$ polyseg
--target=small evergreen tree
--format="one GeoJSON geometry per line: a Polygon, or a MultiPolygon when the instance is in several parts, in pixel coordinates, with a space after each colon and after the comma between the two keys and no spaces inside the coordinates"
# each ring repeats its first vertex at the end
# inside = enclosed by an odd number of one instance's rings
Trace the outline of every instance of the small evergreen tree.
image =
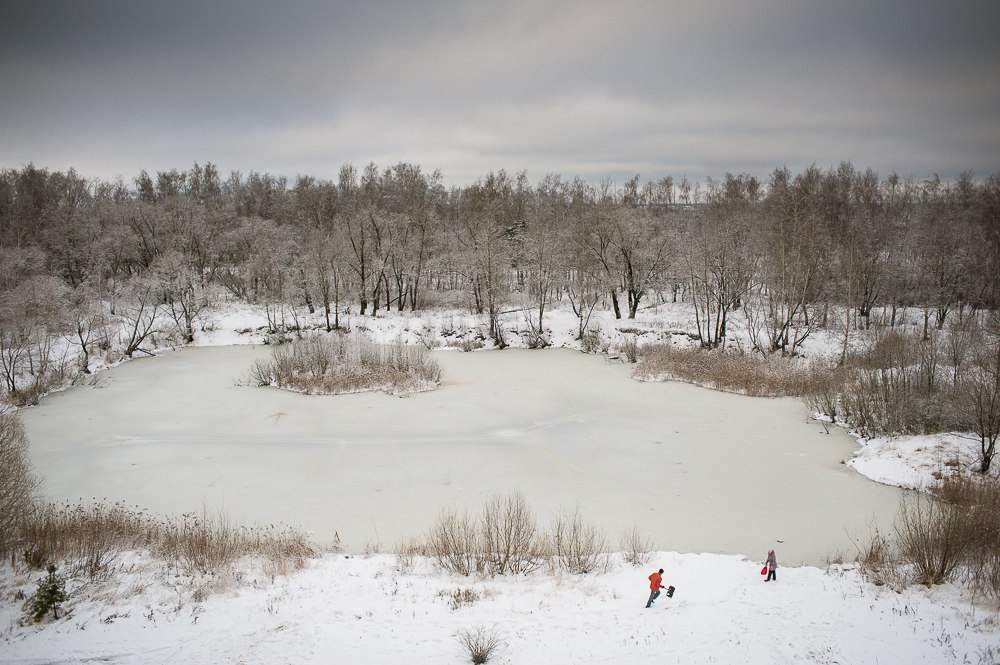
{"type": "Polygon", "coordinates": [[[39,621],[51,610],[54,618],[58,620],[58,611],[62,603],[66,600],[65,585],[65,579],[56,573],[56,565],[50,564],[47,569],[48,576],[39,580],[36,592],[29,601],[29,610],[35,621],[39,621]]]}

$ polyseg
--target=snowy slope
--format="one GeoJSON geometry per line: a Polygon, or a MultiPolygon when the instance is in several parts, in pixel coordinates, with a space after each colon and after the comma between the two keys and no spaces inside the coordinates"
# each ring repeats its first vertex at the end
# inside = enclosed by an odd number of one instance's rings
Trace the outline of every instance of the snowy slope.
{"type": "MultiPolygon", "coordinates": [[[[332,553],[312,562],[306,570],[258,588],[243,587],[238,593],[214,596],[202,602],[181,601],[164,590],[157,593],[105,603],[97,601],[76,605],[68,618],[40,627],[5,629],[2,661],[7,663],[94,662],[162,664],[187,663],[394,663],[433,664],[470,662],[456,636],[460,630],[485,626],[503,640],[491,662],[530,665],[565,663],[745,663],[751,665],[806,663],[896,664],[995,663],[1000,659],[1000,634],[995,613],[974,607],[952,587],[913,588],[901,594],[871,586],[853,569],[778,568],[778,582],[763,583],[759,563],[732,556],[659,553],[644,567],[616,563],[610,573],[581,576],[537,574],[489,579],[465,578],[437,573],[425,560],[403,573],[395,556],[348,557],[332,553]],[[661,597],[651,609],[645,609],[650,571],[663,566],[665,581],[678,587],[674,598],[661,597]],[[477,599],[455,607],[453,594],[469,589],[477,599]]],[[[8,607],[3,617],[6,627],[13,618],[8,607]]]]}

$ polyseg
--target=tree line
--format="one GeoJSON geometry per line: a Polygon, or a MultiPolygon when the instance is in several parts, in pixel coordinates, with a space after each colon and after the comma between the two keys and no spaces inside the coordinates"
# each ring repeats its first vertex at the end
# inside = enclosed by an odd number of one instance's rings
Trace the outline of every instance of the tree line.
{"type": "Polygon", "coordinates": [[[686,178],[592,184],[551,174],[532,185],[524,173],[491,172],[468,186],[446,187],[440,174],[406,162],[387,167],[343,165],[336,180],[234,171],[224,177],[212,163],[109,182],[33,166],[0,171],[0,261],[2,360],[9,390],[21,366],[47,362],[39,332],[58,329],[84,351],[99,339],[108,316],[124,321],[123,353],[135,354],[161,321],[170,321],[183,341],[191,341],[199,317],[219,292],[262,307],[273,330],[299,325],[298,312],[322,313],[327,330],[337,328],[346,307],[368,316],[387,309],[419,311],[458,293],[480,315],[496,345],[505,346],[502,314],[517,306],[540,344],[544,344],[544,316],[551,305],[569,305],[579,318],[582,337],[593,309],[607,306],[620,318],[634,318],[641,307],[667,299],[690,303],[696,316],[696,335],[704,347],[724,346],[732,317],[739,313],[750,330],[755,351],[793,353],[817,326],[829,324],[833,309],[846,330],[870,327],[875,317],[892,326],[903,308],[920,308],[925,336],[954,316],[997,307],[1000,295],[1000,173],[979,181],[967,173],[952,182],[884,177],[846,162],[833,169],[774,170],[765,182],[744,173],[692,183],[686,178]]]}

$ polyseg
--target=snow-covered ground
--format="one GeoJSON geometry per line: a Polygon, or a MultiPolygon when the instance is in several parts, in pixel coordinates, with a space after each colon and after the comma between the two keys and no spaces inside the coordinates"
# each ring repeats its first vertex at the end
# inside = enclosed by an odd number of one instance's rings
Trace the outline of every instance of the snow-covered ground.
{"type": "Polygon", "coordinates": [[[484,628],[502,641],[490,663],[541,665],[589,663],[733,663],[767,665],[809,663],[865,665],[909,665],[955,663],[990,665],[1000,662],[1000,632],[997,613],[977,607],[950,585],[897,592],[869,585],[851,568],[779,567],[776,582],[763,583],[759,563],[734,556],[658,553],[644,567],[616,562],[609,573],[582,576],[539,574],[483,579],[441,574],[423,559],[407,568],[393,554],[362,557],[327,554],[298,573],[195,602],[187,600],[165,580],[132,597],[105,599],[92,592],[90,600],[70,606],[69,616],[56,622],[18,629],[10,603],[4,605],[1,660],[6,663],[267,664],[355,663],[416,664],[469,663],[470,658],[457,639],[460,632],[484,628]],[[672,599],[664,595],[647,610],[648,575],[662,566],[665,581],[678,589],[672,599]]]}
{"type": "MultiPolygon", "coordinates": [[[[483,627],[502,641],[490,662],[532,665],[563,663],[828,663],[875,664],[1000,663],[1000,622],[995,606],[978,605],[955,586],[912,587],[901,593],[867,583],[853,566],[779,568],[777,583],[763,583],[758,562],[737,556],[659,552],[639,568],[615,559],[609,572],[576,576],[541,573],[487,579],[458,577],[437,571],[429,561],[402,562],[394,555],[349,556],[331,552],[309,562],[306,569],[287,576],[246,577],[206,598],[191,589],[213,581],[177,578],[140,559],[112,584],[73,581],[67,616],[38,625],[21,625],[20,601],[11,600],[18,589],[30,594],[37,578],[7,573],[0,580],[6,602],[0,603],[0,661],[7,663],[470,663],[457,637],[464,631],[483,627]],[[677,593],[646,610],[647,576],[661,566],[677,593]]],[[[940,445],[956,446],[966,457],[975,450],[975,441],[952,435],[932,438],[863,442],[850,465],[879,482],[918,487],[955,457],[940,445]]],[[[428,319],[411,315],[350,318],[351,328],[368,330],[378,340],[436,344],[459,335],[475,336],[476,318],[457,312],[428,319]]],[[[602,344],[613,353],[626,336],[688,343],[679,330],[690,329],[682,309],[667,305],[643,312],[637,321],[619,321],[598,313],[602,344]]],[[[198,334],[197,344],[258,343],[263,316],[246,307],[214,314],[208,330],[198,334]]],[[[556,311],[547,317],[553,345],[574,347],[572,314],[556,311]]],[[[815,338],[806,353],[821,353],[836,346],[836,339],[815,338]]]]}

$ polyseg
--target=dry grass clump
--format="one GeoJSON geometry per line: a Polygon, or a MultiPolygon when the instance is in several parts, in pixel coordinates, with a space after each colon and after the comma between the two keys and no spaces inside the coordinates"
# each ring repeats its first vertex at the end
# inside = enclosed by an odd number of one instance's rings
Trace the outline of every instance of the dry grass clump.
{"type": "Polygon", "coordinates": [[[19,533],[25,563],[37,569],[60,560],[72,574],[101,579],[114,573],[116,561],[125,551],[145,551],[187,574],[213,574],[228,568],[244,557],[263,559],[279,572],[302,568],[306,559],[317,553],[306,537],[293,529],[235,527],[223,516],[213,518],[206,515],[187,514],[175,519],[157,519],[144,512],[118,504],[108,505],[99,503],[92,505],[38,505],[23,523],[19,533]]]}
{"type": "Polygon", "coordinates": [[[359,337],[349,337],[336,334],[316,336],[274,347],[271,359],[256,361],[250,371],[250,379],[259,386],[272,386],[312,394],[340,394],[380,390],[393,394],[416,392],[432,388],[441,381],[441,367],[425,347],[401,344],[380,345],[359,337]]]}
{"type": "Polygon", "coordinates": [[[471,588],[458,588],[448,591],[443,590],[439,592],[438,596],[446,599],[452,609],[457,610],[466,605],[470,605],[482,598],[480,593],[471,588]]]}
{"type": "Polygon", "coordinates": [[[119,504],[72,505],[38,504],[21,526],[20,533],[24,559],[30,567],[39,568],[57,561],[63,561],[71,573],[85,575],[90,578],[106,577],[112,570],[114,563],[125,550],[145,548],[155,537],[155,530],[147,515],[119,504]]]}
{"type": "Polygon", "coordinates": [[[260,557],[274,565],[279,572],[301,568],[307,558],[315,555],[316,551],[304,534],[287,527],[236,527],[223,515],[211,517],[204,513],[198,514],[188,513],[179,519],[161,523],[161,528],[157,545],[160,555],[170,560],[176,561],[183,570],[205,574],[227,567],[243,557],[260,557]]]}
{"type": "Polygon", "coordinates": [[[634,377],[643,380],[678,380],[726,391],[755,396],[777,397],[782,396],[809,396],[827,391],[831,381],[836,372],[832,364],[825,361],[811,361],[806,363],[801,360],[777,355],[764,357],[717,349],[711,350],[695,347],[680,349],[666,343],[642,347],[634,377]]]}
{"type": "Polygon", "coordinates": [[[478,626],[474,628],[463,628],[458,631],[457,638],[468,654],[472,663],[476,665],[482,665],[488,662],[503,642],[496,630],[497,629],[478,626]]]}

